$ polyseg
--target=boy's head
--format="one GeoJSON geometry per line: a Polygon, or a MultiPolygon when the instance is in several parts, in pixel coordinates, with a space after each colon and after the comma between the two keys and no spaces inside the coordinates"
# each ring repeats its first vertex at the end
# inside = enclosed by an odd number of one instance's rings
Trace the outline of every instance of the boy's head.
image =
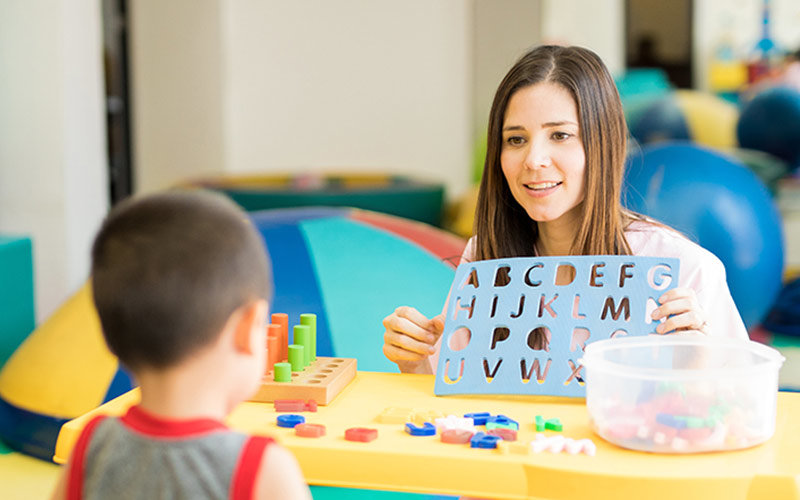
{"type": "Polygon", "coordinates": [[[119,203],[110,213],[103,223],[92,248],[92,282],[94,299],[107,345],[123,364],[132,369],[162,369],[172,366],[215,341],[236,309],[254,301],[271,299],[271,279],[267,254],[261,238],[243,212],[225,197],[201,191],[171,191],[119,203]]]}

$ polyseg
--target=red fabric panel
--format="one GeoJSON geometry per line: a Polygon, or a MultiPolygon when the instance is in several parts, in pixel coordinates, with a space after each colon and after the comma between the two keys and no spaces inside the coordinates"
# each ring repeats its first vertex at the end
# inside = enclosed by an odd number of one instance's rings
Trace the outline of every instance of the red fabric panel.
{"type": "Polygon", "coordinates": [[[385,214],[359,210],[353,210],[350,218],[387,231],[399,236],[421,247],[456,268],[466,243],[464,240],[443,230],[428,225],[423,223],[385,214]]]}

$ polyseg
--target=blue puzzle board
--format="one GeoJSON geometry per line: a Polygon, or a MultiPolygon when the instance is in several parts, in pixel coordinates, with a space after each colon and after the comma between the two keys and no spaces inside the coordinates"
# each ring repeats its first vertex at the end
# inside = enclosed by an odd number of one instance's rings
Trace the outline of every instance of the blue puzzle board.
{"type": "Polygon", "coordinates": [[[666,291],[677,286],[680,260],[672,258],[621,256],[572,256],[568,257],[531,257],[500,259],[461,264],[457,269],[448,301],[435,386],[435,395],[464,394],[528,394],[583,397],[585,392],[582,367],[578,362],[587,343],[621,335],[643,335],[654,333],[658,322],[650,320],[650,314],[657,306],[657,299],[666,291]],[[556,284],[558,269],[563,265],[573,277],[572,281],[556,284]]]}

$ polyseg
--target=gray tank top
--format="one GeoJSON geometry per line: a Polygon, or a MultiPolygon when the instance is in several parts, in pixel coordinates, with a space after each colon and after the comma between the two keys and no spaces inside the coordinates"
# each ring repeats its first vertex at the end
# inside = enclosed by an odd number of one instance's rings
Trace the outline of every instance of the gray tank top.
{"type": "Polygon", "coordinates": [[[132,500],[144,499],[153,500],[251,498],[263,451],[273,441],[268,438],[250,436],[230,430],[220,422],[208,419],[177,421],[167,421],[149,414],[135,406],[122,418],[108,418],[98,417],[86,426],[75,448],[67,498],[93,500],[109,499],[132,500]]]}

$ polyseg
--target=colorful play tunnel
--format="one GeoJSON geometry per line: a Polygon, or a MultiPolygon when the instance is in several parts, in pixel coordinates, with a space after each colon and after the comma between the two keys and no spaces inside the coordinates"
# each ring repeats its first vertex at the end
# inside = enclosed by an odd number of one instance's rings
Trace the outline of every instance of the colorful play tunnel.
{"type": "MultiPolygon", "coordinates": [[[[382,355],[383,333],[382,319],[401,304],[413,305],[428,316],[438,314],[442,308],[465,241],[426,224],[393,216],[349,208],[307,207],[256,212],[251,214],[253,222],[264,237],[272,262],[275,296],[272,311],[288,313],[290,325],[298,324],[302,313],[315,313],[317,317],[317,355],[357,358],[360,371],[396,371],[396,367],[382,355]]],[[[16,450],[51,461],[58,432],[63,423],[132,388],[131,380],[104,344],[88,284],[62,305],[60,309],[28,337],[0,371],[0,439],[16,450]]]]}

